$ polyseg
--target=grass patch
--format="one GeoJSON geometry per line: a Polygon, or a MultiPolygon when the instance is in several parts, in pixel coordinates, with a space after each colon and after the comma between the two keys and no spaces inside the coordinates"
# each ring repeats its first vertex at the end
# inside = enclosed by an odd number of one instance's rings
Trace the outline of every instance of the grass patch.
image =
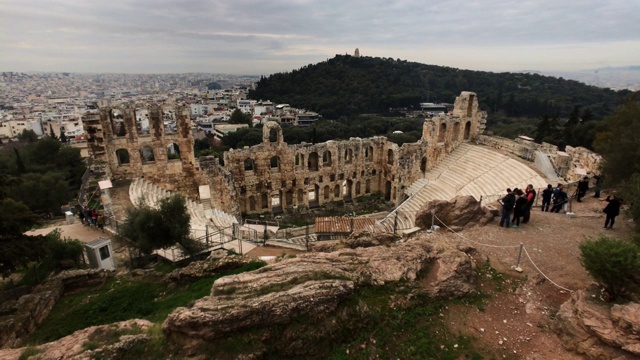
{"type": "Polygon", "coordinates": [[[18,360],[26,360],[30,358],[35,356],[40,353],[40,350],[39,350],[33,346],[27,346],[23,352],[19,357],[18,360]]]}
{"type": "Polygon", "coordinates": [[[161,278],[149,277],[130,279],[114,278],[107,281],[101,288],[83,291],[75,294],[63,297],[54,308],[49,316],[37,330],[29,336],[29,342],[38,344],[59,339],[76,331],[90,326],[101,325],[136,318],[146,319],[155,322],[161,322],[165,320],[169,313],[178,307],[192,305],[194,301],[210,294],[211,288],[214,281],[223,276],[254,270],[264,266],[264,262],[255,261],[248,264],[241,268],[221,274],[215,277],[203,278],[185,286],[170,290],[161,278]]]}
{"type": "Polygon", "coordinates": [[[445,309],[447,302],[428,298],[425,294],[418,293],[407,296],[411,289],[391,286],[362,288],[354,300],[358,303],[350,305],[367,309],[359,330],[347,337],[348,341],[336,347],[327,358],[335,360],[350,359],[370,359],[374,358],[391,359],[481,359],[486,356],[481,349],[474,347],[475,341],[472,337],[452,333],[443,321],[441,314],[445,309]],[[396,300],[411,298],[411,301],[402,303],[396,300]]]}

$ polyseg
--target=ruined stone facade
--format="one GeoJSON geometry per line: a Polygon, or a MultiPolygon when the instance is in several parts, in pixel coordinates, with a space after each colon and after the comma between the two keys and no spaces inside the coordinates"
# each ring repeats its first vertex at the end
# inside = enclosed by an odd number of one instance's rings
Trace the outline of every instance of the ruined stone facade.
{"type": "Polygon", "coordinates": [[[183,107],[174,108],[169,112],[158,105],[125,104],[120,106],[112,106],[100,108],[99,117],[95,113],[88,122],[89,139],[95,159],[107,163],[113,177],[117,179],[143,177],[162,185],[168,190],[181,191],[191,198],[196,196],[200,177],[195,165],[192,135],[188,109],[183,107]]]}
{"type": "Polygon", "coordinates": [[[268,122],[263,127],[263,140],[261,144],[241,149],[232,149],[225,153],[222,165],[218,159],[207,157],[194,160],[193,143],[187,109],[175,108],[176,132],[169,132],[163,121],[167,114],[158,106],[148,107],[149,129],[142,128],[137,113],[141,107],[133,105],[116,108],[102,108],[100,112],[101,131],[104,135],[104,156],[116,178],[129,178],[144,177],[170,190],[177,190],[193,198],[198,192],[198,185],[209,185],[211,206],[234,214],[247,213],[278,212],[301,206],[316,207],[332,201],[350,201],[354,198],[370,194],[379,194],[387,200],[398,204],[403,200],[404,189],[422,177],[461,142],[472,140],[485,129],[486,113],[479,111],[476,93],[464,92],[456,99],[453,114],[425,120],[422,136],[418,142],[398,145],[381,136],[363,139],[357,138],[314,144],[305,143],[290,145],[283,141],[282,129],[276,122],[268,122]],[[170,159],[171,147],[175,144],[179,149],[179,158],[170,159]],[[128,153],[128,162],[123,161],[124,150],[128,153]]]}

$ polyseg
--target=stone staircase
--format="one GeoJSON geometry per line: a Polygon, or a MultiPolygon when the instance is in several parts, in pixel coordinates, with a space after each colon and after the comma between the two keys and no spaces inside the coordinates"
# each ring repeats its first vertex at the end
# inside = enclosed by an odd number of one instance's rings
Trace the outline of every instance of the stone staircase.
{"type": "MultiPolygon", "coordinates": [[[[213,208],[205,209],[203,205],[187,198],[186,203],[187,210],[190,216],[191,234],[193,238],[198,238],[206,235],[207,232],[212,233],[219,230],[228,228],[238,221],[235,217],[218,209],[213,208]]],[[[133,180],[129,188],[129,195],[132,203],[137,207],[144,201],[149,206],[153,208],[158,208],[161,200],[172,195],[170,191],[164,189],[142,178],[138,178],[133,180]]]]}
{"type": "Polygon", "coordinates": [[[397,232],[401,233],[415,227],[415,216],[424,205],[433,200],[449,200],[458,195],[470,195],[479,200],[495,201],[504,194],[507,187],[524,189],[527,184],[532,184],[536,189],[546,187],[547,181],[535,171],[524,164],[516,160],[484,147],[465,143],[459,146],[421,179],[408,187],[406,193],[410,197],[394,211],[376,224],[376,231],[393,232],[394,222],[397,222],[397,232]]]}

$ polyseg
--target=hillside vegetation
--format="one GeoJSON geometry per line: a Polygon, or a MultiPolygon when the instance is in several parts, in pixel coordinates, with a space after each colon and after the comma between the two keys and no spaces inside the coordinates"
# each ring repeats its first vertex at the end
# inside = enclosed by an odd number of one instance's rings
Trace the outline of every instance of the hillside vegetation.
{"type": "Polygon", "coordinates": [[[559,135],[546,139],[576,145],[591,146],[594,132],[594,124],[578,130],[578,139],[565,139],[561,125],[572,115],[578,114],[585,122],[601,119],[611,113],[631,92],[627,90],[617,91],[590,86],[579,82],[535,74],[511,73],[499,73],[465,70],[385,58],[357,57],[346,55],[338,55],[332,59],[285,73],[278,73],[260,79],[255,90],[249,93],[252,99],[266,99],[317,112],[330,119],[361,114],[388,114],[391,108],[409,108],[418,109],[420,102],[452,102],[461,91],[474,91],[479,95],[481,109],[489,112],[489,128],[501,135],[510,136],[525,133],[533,137],[537,132],[537,125],[545,115],[549,117],[551,126],[560,127],[546,132],[559,135]]]}

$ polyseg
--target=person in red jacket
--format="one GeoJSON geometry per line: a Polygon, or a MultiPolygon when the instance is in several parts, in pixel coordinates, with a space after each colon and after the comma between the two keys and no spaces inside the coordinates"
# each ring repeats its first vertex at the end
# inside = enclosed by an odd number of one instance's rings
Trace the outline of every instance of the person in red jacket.
{"type": "Polygon", "coordinates": [[[528,223],[530,219],[531,209],[535,201],[536,195],[537,195],[535,190],[532,184],[528,184],[526,188],[525,196],[526,196],[527,201],[525,210],[524,210],[522,223],[524,224],[528,223]]]}

